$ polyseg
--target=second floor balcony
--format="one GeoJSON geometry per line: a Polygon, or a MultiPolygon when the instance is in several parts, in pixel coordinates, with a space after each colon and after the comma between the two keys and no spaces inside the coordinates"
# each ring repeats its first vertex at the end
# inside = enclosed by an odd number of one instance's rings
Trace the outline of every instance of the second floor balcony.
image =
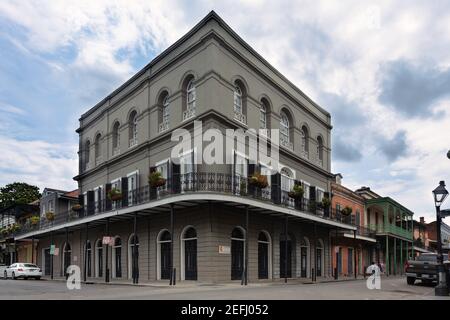
{"type": "Polygon", "coordinates": [[[89,201],[85,204],[73,208],[69,211],[56,213],[53,220],[47,220],[44,216],[38,224],[31,226],[23,226],[17,234],[24,234],[38,230],[45,230],[71,222],[95,219],[95,215],[101,216],[105,213],[112,212],[116,213],[123,209],[132,210],[134,206],[139,211],[148,204],[155,203],[165,203],[173,198],[183,196],[188,199],[182,201],[206,201],[211,200],[225,202],[236,201],[244,204],[251,202],[253,206],[263,208],[267,211],[272,211],[279,214],[288,214],[326,224],[330,223],[339,227],[348,226],[344,228],[354,229],[350,221],[337,214],[330,208],[321,208],[321,202],[317,202],[313,199],[294,199],[289,197],[287,193],[281,190],[280,177],[272,176],[272,181],[279,181],[264,188],[260,188],[254,185],[249,177],[243,177],[236,174],[205,172],[192,172],[184,174],[173,174],[171,178],[165,179],[164,185],[155,187],[147,185],[128,191],[120,191],[114,198],[102,196],[102,201],[89,201]]]}
{"type": "Polygon", "coordinates": [[[413,239],[413,234],[411,230],[405,229],[401,227],[389,224],[385,225],[381,223],[382,224],[370,224],[368,227],[372,230],[373,230],[378,234],[390,234],[402,237],[411,240],[413,239]]]}

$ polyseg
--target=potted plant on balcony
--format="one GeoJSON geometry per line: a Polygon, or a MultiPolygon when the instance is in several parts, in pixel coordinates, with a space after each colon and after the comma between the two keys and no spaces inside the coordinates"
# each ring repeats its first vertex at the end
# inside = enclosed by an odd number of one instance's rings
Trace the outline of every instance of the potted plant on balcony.
{"type": "Polygon", "coordinates": [[[241,196],[245,196],[247,193],[247,184],[245,180],[246,179],[241,179],[240,183],[240,187],[239,192],[241,196]]]}
{"type": "Polygon", "coordinates": [[[352,212],[353,211],[351,207],[348,206],[344,207],[341,211],[342,215],[346,217],[350,216],[352,212]]]}
{"type": "Polygon", "coordinates": [[[74,204],[76,205],[73,205],[71,209],[72,209],[73,212],[77,213],[81,211],[82,211],[83,208],[84,207],[79,204],[74,204]]]}
{"type": "Polygon", "coordinates": [[[166,184],[166,180],[162,175],[160,171],[155,171],[151,173],[150,173],[148,178],[150,186],[153,188],[157,188],[165,185],[166,184]]]}
{"type": "Polygon", "coordinates": [[[5,228],[2,228],[0,232],[2,236],[6,237],[9,233],[8,227],[3,227],[5,228]]]}
{"type": "Polygon", "coordinates": [[[268,187],[268,181],[266,176],[258,172],[255,172],[249,179],[249,184],[260,189],[263,189],[268,187]]]}
{"type": "Polygon", "coordinates": [[[112,188],[108,193],[107,195],[110,200],[113,201],[118,201],[122,199],[122,193],[120,189],[116,188],[112,188]]]}
{"type": "Polygon", "coordinates": [[[49,211],[45,213],[45,216],[48,221],[53,221],[55,217],[55,214],[53,212],[49,211]]]}
{"type": "Polygon", "coordinates": [[[10,228],[10,232],[13,233],[14,233],[20,230],[21,228],[21,226],[17,223],[15,223],[11,225],[10,228]]]}
{"type": "Polygon", "coordinates": [[[34,227],[38,225],[40,221],[40,216],[36,215],[35,216],[31,216],[29,219],[29,222],[32,227],[34,227]]]}
{"type": "Polygon", "coordinates": [[[291,191],[289,193],[288,191],[288,196],[291,198],[298,200],[302,199],[304,194],[304,187],[299,184],[294,184],[294,185],[291,191]]]}

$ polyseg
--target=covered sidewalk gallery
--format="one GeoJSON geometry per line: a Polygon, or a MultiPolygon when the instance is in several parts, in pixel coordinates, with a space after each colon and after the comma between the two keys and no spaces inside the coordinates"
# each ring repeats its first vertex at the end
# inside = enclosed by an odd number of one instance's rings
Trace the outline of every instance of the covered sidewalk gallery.
{"type": "Polygon", "coordinates": [[[331,277],[331,231],[337,229],[353,231],[356,227],[317,216],[249,199],[238,199],[217,194],[201,195],[175,195],[160,201],[91,216],[47,229],[24,234],[17,238],[39,239],[37,262],[48,277],[64,276],[68,266],[73,263],[81,267],[83,280],[102,279],[106,282],[123,279],[135,283],[142,281],[166,281],[170,284],[186,280],[196,280],[202,282],[220,282],[239,281],[243,284],[253,281],[261,281],[282,278],[303,278],[315,281],[319,277],[331,277]],[[53,255],[52,244],[56,249],[58,255],[53,255]]]}

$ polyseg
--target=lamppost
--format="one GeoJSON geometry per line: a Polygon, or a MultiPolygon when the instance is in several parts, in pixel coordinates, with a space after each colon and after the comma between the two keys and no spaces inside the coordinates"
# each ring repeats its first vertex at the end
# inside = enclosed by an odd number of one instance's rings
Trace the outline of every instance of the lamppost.
{"type": "Polygon", "coordinates": [[[447,153],[447,156],[450,160],[450,149],[447,153]]]}
{"type": "Polygon", "coordinates": [[[444,181],[440,181],[439,186],[432,191],[434,198],[436,210],[437,247],[438,251],[437,262],[438,280],[438,284],[435,288],[435,296],[448,296],[449,293],[446,281],[446,275],[444,266],[443,262],[443,258],[441,238],[441,221],[442,219],[440,209],[441,205],[447,197],[449,193],[446,189],[444,181]]]}

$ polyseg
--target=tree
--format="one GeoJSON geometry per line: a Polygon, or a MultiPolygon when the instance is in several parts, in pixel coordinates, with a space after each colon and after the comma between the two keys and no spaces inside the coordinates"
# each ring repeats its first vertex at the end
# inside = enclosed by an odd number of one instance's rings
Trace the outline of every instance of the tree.
{"type": "Polygon", "coordinates": [[[0,188],[0,209],[8,207],[12,205],[21,204],[27,204],[41,198],[41,195],[37,186],[30,185],[26,183],[15,182],[10,184],[9,184],[4,187],[0,188]]]}

